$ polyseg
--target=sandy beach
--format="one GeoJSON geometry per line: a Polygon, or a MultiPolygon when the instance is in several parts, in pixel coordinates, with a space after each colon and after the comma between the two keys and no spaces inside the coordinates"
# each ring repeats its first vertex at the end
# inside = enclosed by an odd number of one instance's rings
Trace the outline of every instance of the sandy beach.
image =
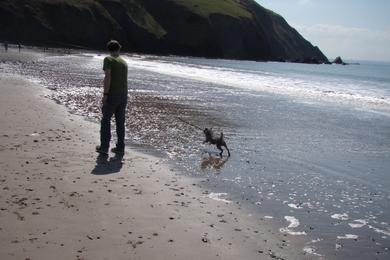
{"type": "Polygon", "coordinates": [[[208,190],[202,188],[202,183],[208,180],[185,176],[162,159],[127,148],[123,161],[116,158],[98,158],[94,150],[99,137],[99,125],[71,113],[64,107],[47,98],[48,90],[19,76],[0,74],[0,112],[0,169],[0,259],[192,259],[309,259],[314,256],[305,256],[297,239],[290,241],[287,235],[274,230],[265,218],[251,215],[237,203],[229,203],[212,199],[208,190]]]}

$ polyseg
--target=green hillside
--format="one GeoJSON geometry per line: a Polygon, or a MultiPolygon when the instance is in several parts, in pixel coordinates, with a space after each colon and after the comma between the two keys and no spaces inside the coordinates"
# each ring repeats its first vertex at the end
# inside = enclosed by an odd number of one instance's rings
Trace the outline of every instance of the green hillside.
{"type": "Polygon", "coordinates": [[[309,43],[280,16],[262,7],[252,0],[117,0],[0,0],[0,41],[20,42],[26,44],[50,46],[84,46],[88,48],[103,49],[107,40],[115,38],[122,42],[125,49],[129,51],[147,53],[187,55],[236,59],[269,60],[288,60],[322,62],[328,61],[320,50],[309,43]]]}
{"type": "Polygon", "coordinates": [[[239,0],[212,1],[208,0],[174,0],[177,4],[182,5],[189,9],[190,11],[199,15],[203,17],[208,17],[212,14],[220,14],[238,18],[241,17],[248,18],[252,18],[252,14],[242,5],[241,5],[239,0]]]}

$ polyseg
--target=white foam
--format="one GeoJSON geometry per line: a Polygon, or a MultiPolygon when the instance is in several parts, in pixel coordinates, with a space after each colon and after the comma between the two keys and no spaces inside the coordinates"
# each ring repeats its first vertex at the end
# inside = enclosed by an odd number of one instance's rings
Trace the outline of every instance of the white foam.
{"type": "Polygon", "coordinates": [[[295,228],[299,226],[300,224],[299,220],[296,218],[292,216],[285,216],[285,219],[291,223],[289,224],[288,228],[295,228]]]}
{"type": "Polygon", "coordinates": [[[331,215],[331,218],[341,220],[348,220],[349,218],[348,214],[346,213],[342,213],[344,214],[335,214],[331,215]]]}
{"type": "Polygon", "coordinates": [[[286,227],[284,228],[280,228],[280,232],[285,233],[287,233],[291,235],[306,235],[306,232],[302,231],[302,232],[297,231],[293,231],[292,229],[297,228],[300,224],[299,220],[293,216],[286,216],[284,217],[290,224],[286,227]]]}
{"type": "Polygon", "coordinates": [[[292,203],[288,204],[289,207],[296,209],[302,209],[302,207],[300,205],[292,203]]]}
{"type": "Polygon", "coordinates": [[[145,70],[178,77],[233,87],[242,89],[287,95],[295,97],[300,97],[309,98],[313,100],[324,100],[330,102],[338,102],[352,104],[366,105],[383,108],[387,110],[390,106],[390,98],[387,93],[380,93],[379,90],[370,90],[369,86],[364,85],[370,83],[360,82],[353,82],[340,80],[328,79],[320,81],[301,77],[293,77],[275,72],[267,72],[267,64],[262,64],[265,69],[256,71],[235,69],[218,67],[210,65],[200,65],[188,64],[180,62],[157,60],[159,58],[146,59],[142,57],[125,57],[129,67],[145,70]]]}
{"type": "Polygon", "coordinates": [[[318,238],[314,240],[311,240],[311,243],[314,243],[312,244],[317,243],[323,240],[324,239],[318,238]]]}
{"type": "Polygon", "coordinates": [[[264,216],[265,219],[273,219],[273,216],[264,216]]]}
{"type": "Polygon", "coordinates": [[[361,219],[357,219],[356,221],[355,219],[353,223],[348,223],[349,226],[351,226],[351,228],[360,228],[366,225],[367,225],[368,222],[365,220],[361,219]]]}
{"type": "Polygon", "coordinates": [[[345,234],[345,236],[337,236],[337,239],[356,239],[359,237],[357,235],[351,234],[345,234]]]}
{"type": "Polygon", "coordinates": [[[309,254],[317,256],[323,256],[321,255],[317,253],[316,254],[316,249],[313,247],[305,246],[303,249],[303,251],[307,254],[309,254]]]}
{"type": "Polygon", "coordinates": [[[220,197],[225,196],[229,195],[226,193],[209,193],[207,197],[214,200],[226,203],[231,203],[233,202],[222,198],[220,197]]]}
{"type": "Polygon", "coordinates": [[[385,235],[390,236],[390,231],[386,230],[383,230],[375,227],[371,225],[368,225],[369,228],[374,230],[375,232],[380,233],[385,235]]]}

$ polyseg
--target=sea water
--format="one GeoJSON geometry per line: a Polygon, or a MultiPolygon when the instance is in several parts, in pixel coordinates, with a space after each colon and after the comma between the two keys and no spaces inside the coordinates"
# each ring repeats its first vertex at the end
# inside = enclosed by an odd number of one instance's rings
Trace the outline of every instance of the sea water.
{"type": "MultiPolygon", "coordinates": [[[[213,116],[215,121],[178,114],[193,124],[203,127],[216,127],[216,133],[223,131],[233,156],[229,158],[217,159],[217,155],[210,154],[210,148],[206,147],[201,158],[200,152],[183,149],[168,153],[193,172],[210,177],[210,187],[231,195],[227,199],[248,201],[257,206],[264,215],[272,215],[282,226],[280,232],[295,236],[311,237],[303,250],[314,258],[348,259],[385,259],[389,257],[390,235],[390,191],[390,64],[363,61],[358,65],[341,66],[335,65],[314,65],[283,63],[263,63],[248,61],[234,61],[173,57],[141,57],[127,60],[132,69],[145,71],[158,78],[159,83],[148,82],[153,90],[172,99],[213,116]]],[[[189,145],[183,142],[181,148],[189,145]]]]}
{"type": "MultiPolygon", "coordinates": [[[[278,231],[292,237],[297,236],[306,239],[307,243],[302,250],[314,258],[337,259],[389,259],[390,235],[390,104],[390,64],[386,63],[360,61],[360,65],[318,65],[209,59],[186,57],[164,57],[145,55],[124,55],[129,67],[129,100],[127,125],[127,144],[140,148],[146,145],[166,156],[189,174],[206,177],[211,199],[216,199],[222,203],[238,202],[251,205],[258,210],[256,217],[263,218],[278,227],[278,231]],[[232,156],[227,158],[226,151],[221,159],[216,148],[203,143],[204,137],[201,129],[211,126],[218,137],[222,131],[232,156]]],[[[99,119],[102,78],[102,55],[94,53],[69,55],[46,54],[32,63],[17,64],[13,68],[26,75],[33,77],[54,91],[51,97],[66,105],[72,110],[87,117],[99,119]]]]}

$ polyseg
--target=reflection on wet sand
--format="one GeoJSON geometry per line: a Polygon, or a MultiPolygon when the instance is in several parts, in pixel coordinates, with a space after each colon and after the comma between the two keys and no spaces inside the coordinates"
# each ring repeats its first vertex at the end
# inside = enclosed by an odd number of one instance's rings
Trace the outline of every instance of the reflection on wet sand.
{"type": "Polygon", "coordinates": [[[220,157],[215,157],[211,155],[210,155],[203,158],[200,166],[202,170],[204,170],[213,169],[217,171],[216,173],[219,174],[221,170],[228,161],[229,159],[229,157],[221,159],[220,157]]]}

